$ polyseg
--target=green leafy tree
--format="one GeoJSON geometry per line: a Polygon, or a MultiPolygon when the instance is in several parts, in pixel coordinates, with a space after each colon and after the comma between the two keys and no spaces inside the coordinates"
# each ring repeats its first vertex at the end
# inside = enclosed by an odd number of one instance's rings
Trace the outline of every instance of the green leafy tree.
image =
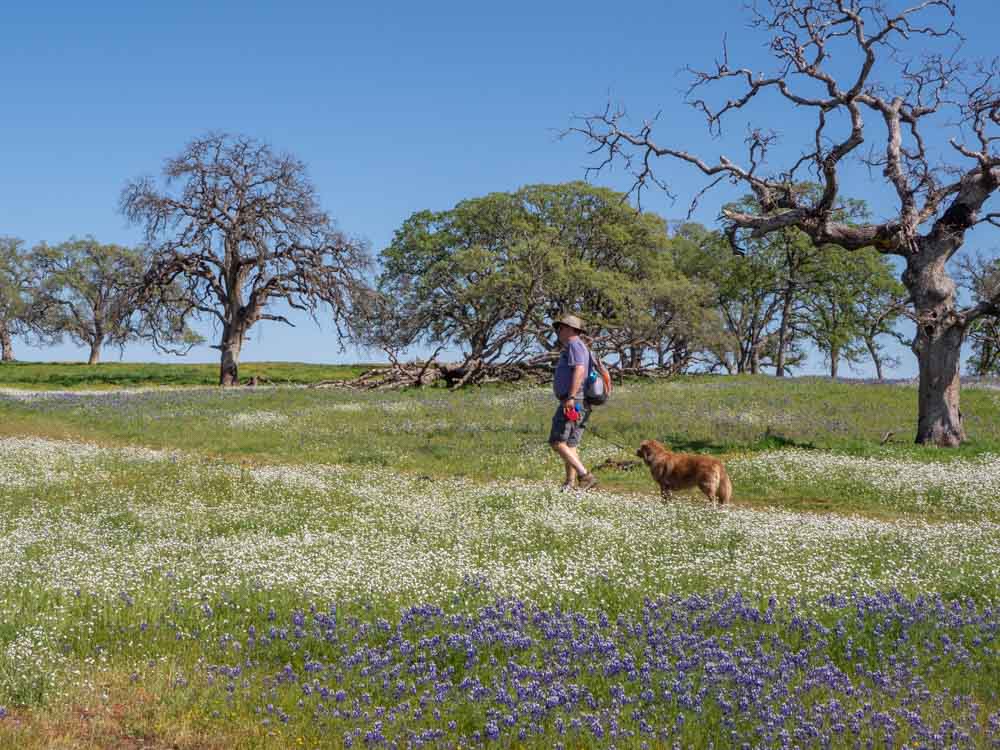
{"type": "Polygon", "coordinates": [[[30,306],[28,296],[30,285],[30,276],[27,262],[23,248],[23,241],[12,237],[0,237],[0,361],[7,362],[14,360],[13,347],[13,336],[24,333],[30,322],[30,306]]]}
{"type": "Polygon", "coordinates": [[[730,373],[759,373],[773,362],[782,307],[782,263],[784,257],[774,242],[764,242],[742,255],[733,255],[723,235],[695,224],[685,224],[678,229],[678,236],[689,244],[685,251],[689,264],[698,267],[715,290],[715,302],[725,334],[713,350],[714,364],[730,373]]]}
{"type": "Polygon", "coordinates": [[[586,318],[595,350],[617,353],[622,367],[644,367],[652,361],[667,362],[668,341],[674,341],[675,363],[690,363],[688,351],[700,346],[697,307],[710,307],[705,287],[686,280],[674,264],[664,221],[656,215],[636,213],[618,193],[579,182],[557,185],[532,185],[512,193],[499,193],[465,201],[445,212],[420,211],[408,219],[382,254],[382,271],[378,284],[380,304],[375,325],[368,325],[366,342],[397,352],[418,344],[440,351],[445,348],[461,350],[463,378],[468,379],[486,367],[547,360],[556,346],[549,322],[561,312],[571,310],[586,318]]]}
{"type": "Polygon", "coordinates": [[[593,347],[603,353],[616,353],[622,369],[642,370],[652,366],[668,371],[685,370],[701,350],[718,319],[712,311],[710,282],[689,277],[681,267],[674,240],[669,237],[664,219],[650,212],[636,212],[621,193],[579,182],[529,186],[517,192],[527,211],[553,236],[554,250],[544,285],[546,319],[537,321],[543,347],[556,345],[547,322],[565,310],[575,310],[587,320],[593,347]]]}
{"type": "Polygon", "coordinates": [[[856,301],[861,322],[861,339],[875,369],[877,380],[884,380],[886,367],[897,367],[900,363],[899,357],[888,353],[885,347],[886,340],[893,340],[901,345],[908,344],[906,338],[897,328],[897,323],[907,310],[907,293],[905,288],[898,280],[892,267],[884,256],[868,251],[869,258],[857,261],[863,269],[867,266],[869,274],[860,284],[856,301]]]}
{"type": "MultiPolygon", "coordinates": [[[[967,362],[967,371],[972,375],[981,377],[992,376],[1000,376],[1000,303],[994,303],[985,314],[974,321],[970,327],[967,335],[972,350],[967,362]]],[[[989,259],[980,256],[962,263],[963,283],[975,301],[980,304],[986,301],[1000,298],[1000,258],[989,259]]]]}
{"type": "Polygon", "coordinates": [[[855,302],[856,285],[859,280],[851,271],[851,259],[843,257],[843,253],[830,249],[824,258],[822,283],[818,283],[809,295],[805,307],[805,322],[807,335],[826,359],[831,377],[837,378],[842,360],[854,365],[860,361],[864,351],[861,344],[862,320],[855,302]]]}
{"type": "Polygon", "coordinates": [[[678,246],[683,240],[671,240],[668,251],[650,256],[631,286],[633,298],[621,312],[621,323],[611,331],[627,345],[618,347],[624,368],[643,372],[651,367],[660,373],[669,375],[685,372],[705,361],[707,352],[717,349],[725,336],[716,305],[716,291],[710,281],[698,277],[697,272],[686,273],[682,264],[687,255],[678,246]]]}
{"type": "Polygon", "coordinates": [[[972,351],[967,363],[967,369],[969,374],[980,377],[992,376],[996,377],[1000,376],[1000,318],[994,317],[982,317],[975,322],[968,335],[972,351]]]}
{"type": "Polygon", "coordinates": [[[871,357],[879,379],[884,378],[884,366],[888,360],[881,339],[887,336],[898,337],[893,326],[903,310],[906,289],[894,278],[894,270],[886,258],[874,250],[847,251],[836,247],[826,247],[816,256],[819,261],[812,286],[804,304],[806,333],[826,359],[832,377],[838,377],[840,364],[858,365],[867,355],[871,357]]]}
{"type": "Polygon", "coordinates": [[[538,222],[527,214],[514,195],[498,193],[462,202],[450,210],[440,212],[420,211],[409,217],[395,234],[392,242],[381,254],[382,270],[377,287],[382,299],[388,301],[369,330],[366,343],[377,344],[397,353],[420,343],[439,352],[447,347],[460,349],[469,378],[486,366],[521,359],[535,342],[532,322],[543,314],[542,284],[550,252],[550,239],[538,222]]]}
{"type": "MultiPolygon", "coordinates": [[[[730,324],[743,344],[736,360],[736,371],[758,372],[762,362],[774,367],[775,375],[782,376],[805,361],[804,341],[810,339],[808,319],[812,318],[814,326],[826,315],[833,315],[825,322],[832,334],[844,320],[834,307],[819,312],[815,309],[816,293],[827,291],[832,279],[825,266],[832,262],[839,265],[840,259],[828,261],[806,233],[794,227],[785,227],[765,235],[746,238],[739,255],[745,260],[729,262],[724,287],[729,299],[722,303],[729,314],[730,324]]],[[[844,200],[834,216],[838,221],[855,222],[867,216],[867,208],[862,201],[844,200]]],[[[724,210],[759,216],[767,214],[755,196],[749,195],[736,203],[727,205],[724,210]]],[[[802,183],[794,187],[794,195],[817,197],[820,191],[816,184],[802,183]]],[[[724,247],[732,249],[728,239],[724,247]]]]}
{"type": "Polygon", "coordinates": [[[49,341],[56,341],[65,335],[75,343],[89,348],[88,364],[98,364],[104,347],[110,345],[122,348],[130,341],[147,338],[174,344],[184,351],[200,339],[183,324],[183,303],[178,299],[174,305],[164,305],[165,296],[158,297],[153,305],[143,294],[143,281],[149,257],[141,251],[112,244],[102,244],[90,237],[70,240],[55,246],[40,245],[31,251],[28,260],[36,280],[32,293],[39,315],[34,325],[49,341]]]}

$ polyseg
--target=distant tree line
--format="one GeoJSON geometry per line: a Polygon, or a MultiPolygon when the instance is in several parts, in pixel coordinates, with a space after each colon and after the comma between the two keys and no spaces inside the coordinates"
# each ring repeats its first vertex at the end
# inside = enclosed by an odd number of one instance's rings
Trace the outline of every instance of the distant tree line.
{"type": "MultiPolygon", "coordinates": [[[[555,355],[556,340],[549,322],[562,311],[572,310],[589,321],[592,347],[622,373],[669,375],[693,371],[787,375],[803,365],[809,346],[822,353],[834,378],[844,367],[870,362],[879,379],[899,361],[886,348],[890,340],[905,341],[896,326],[908,311],[908,296],[887,256],[872,249],[849,252],[832,244],[818,247],[803,232],[791,227],[746,242],[742,254],[734,254],[725,234],[690,222],[670,231],[664,218],[632,208],[621,193],[579,182],[556,185],[536,185],[463,201],[449,211],[419,211],[407,219],[381,254],[373,305],[356,329],[363,343],[384,349],[397,366],[397,382],[426,383],[440,376],[453,384],[520,377],[525,368],[544,368],[555,355]],[[418,348],[436,357],[442,352],[460,352],[460,362],[401,364],[418,348]]],[[[867,212],[861,202],[846,202],[841,221],[863,220],[867,212]]],[[[746,212],[760,211],[754,199],[746,198],[733,208],[746,212]]],[[[986,340],[994,330],[983,326],[980,336],[986,340]]]]}
{"type": "Polygon", "coordinates": [[[143,339],[155,340],[174,351],[182,354],[201,339],[184,323],[184,302],[176,295],[171,299],[167,289],[154,300],[144,293],[144,273],[149,257],[144,250],[100,243],[92,237],[74,239],[52,246],[43,243],[31,249],[15,238],[3,237],[0,241],[0,355],[3,361],[14,360],[12,337],[18,335],[37,345],[54,345],[66,338],[89,349],[89,364],[97,364],[106,346],[124,347],[127,343],[143,339]]]}
{"type": "MultiPolygon", "coordinates": [[[[767,225],[769,230],[739,234],[687,222],[670,228],[661,216],[636,210],[623,194],[581,182],[541,185],[465,200],[445,211],[418,211],[403,222],[386,248],[374,259],[366,243],[342,232],[322,206],[302,162],[249,137],[212,133],[194,140],[164,165],[162,176],[131,179],[122,191],[119,210],[142,231],[143,244],[129,249],[87,237],[29,247],[14,237],[0,237],[0,356],[12,361],[14,336],[40,346],[68,339],[89,349],[89,362],[98,363],[105,349],[145,339],[161,350],[182,353],[201,340],[193,324],[211,322],[220,356],[220,385],[239,384],[239,360],[248,332],[262,320],[291,325],[288,309],[333,323],[342,342],[383,349],[392,365],[361,378],[359,384],[390,387],[443,381],[452,386],[545,375],[557,353],[551,320],[567,311],[586,318],[593,350],[621,373],[668,376],[687,372],[770,373],[781,377],[800,369],[811,348],[823,354],[832,376],[869,361],[880,379],[896,362],[886,344],[901,337],[900,316],[924,322],[904,272],[900,281],[885,248],[843,246],[793,222],[768,224],[777,207],[762,200],[758,191],[722,208],[723,215],[767,225]]],[[[963,258],[958,266],[969,304],[961,339],[971,343],[970,374],[1000,375],[999,261],[963,258]]],[[[840,197],[825,216],[846,237],[869,223],[865,203],[840,197]]],[[[782,188],[789,201],[825,201],[825,186],[799,182],[782,188]]],[[[936,386],[923,369],[920,386],[936,386]]]]}
{"type": "MultiPolygon", "coordinates": [[[[885,346],[892,340],[906,343],[897,325],[907,312],[907,294],[886,256],[874,250],[847,251],[832,245],[818,248],[801,230],[786,228],[747,242],[743,254],[735,254],[723,233],[691,222],[669,229],[663,217],[635,210],[620,193],[581,182],[531,186],[463,201],[446,211],[419,211],[408,218],[379,256],[374,279],[364,244],[337,231],[319,207],[301,163],[248,139],[212,135],[194,142],[166,167],[167,178],[184,183],[174,194],[159,190],[150,178],[130,182],[123,193],[123,211],[145,229],[147,244],[135,249],[103,244],[90,237],[28,248],[17,238],[0,237],[0,349],[4,361],[12,360],[14,335],[40,346],[68,339],[89,349],[89,363],[99,362],[104,349],[146,339],[163,350],[182,353],[203,340],[191,327],[192,319],[213,319],[219,334],[220,384],[237,384],[240,349],[249,329],[262,319],[292,324],[273,309],[275,300],[314,314],[324,306],[339,324],[343,340],[381,349],[396,366],[397,384],[427,383],[441,377],[452,385],[519,378],[533,369],[544,373],[557,353],[550,320],[567,310],[586,318],[593,349],[621,373],[667,376],[691,372],[791,374],[803,365],[810,346],[822,354],[834,378],[847,367],[870,363],[880,380],[898,361],[885,346]],[[418,351],[432,353],[421,362],[405,364],[418,351]]],[[[996,318],[985,316],[970,331],[969,374],[1000,375],[1000,327],[996,318]]],[[[973,298],[989,299],[1000,285],[1000,261],[979,258],[962,264],[964,284],[973,298]]],[[[863,219],[866,211],[860,202],[847,202],[842,220],[863,219]]],[[[745,212],[760,211],[749,196],[732,208],[745,212]]]]}

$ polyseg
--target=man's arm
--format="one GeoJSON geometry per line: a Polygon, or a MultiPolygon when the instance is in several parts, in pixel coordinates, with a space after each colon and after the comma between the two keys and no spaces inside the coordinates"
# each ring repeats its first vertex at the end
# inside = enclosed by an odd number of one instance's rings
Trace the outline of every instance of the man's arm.
{"type": "Polygon", "coordinates": [[[579,391],[583,383],[586,376],[586,365],[579,364],[574,367],[571,385],[568,395],[564,402],[564,406],[571,406],[574,404],[576,395],[579,391]]]}

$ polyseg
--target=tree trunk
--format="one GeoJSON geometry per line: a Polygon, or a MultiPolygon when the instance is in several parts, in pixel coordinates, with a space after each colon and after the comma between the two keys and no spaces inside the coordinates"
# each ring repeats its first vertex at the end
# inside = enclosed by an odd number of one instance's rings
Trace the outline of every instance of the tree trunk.
{"type": "Polygon", "coordinates": [[[790,284],[786,289],[782,309],[781,318],[778,335],[778,347],[776,356],[775,373],[776,377],[783,377],[785,374],[785,356],[786,352],[789,323],[790,320],[795,286],[790,284]]]}
{"type": "Polygon", "coordinates": [[[830,354],[830,377],[834,379],[838,376],[839,356],[839,348],[835,347],[831,347],[830,354]]]}
{"type": "Polygon", "coordinates": [[[932,444],[946,447],[957,446],[966,439],[959,401],[960,391],[960,356],[965,330],[963,326],[956,324],[941,328],[936,334],[928,334],[921,324],[913,346],[919,365],[918,423],[916,442],[922,444],[932,444]]]}
{"type": "Polygon", "coordinates": [[[917,443],[948,447],[960,445],[966,438],[959,404],[961,347],[966,333],[966,322],[955,313],[955,284],[944,268],[950,254],[946,248],[925,247],[910,258],[902,279],[912,296],[917,317],[917,331],[912,348],[918,359],[919,369],[917,443]]]}
{"type": "Polygon", "coordinates": [[[102,342],[99,340],[92,342],[88,362],[89,365],[94,365],[99,363],[101,354],[102,342]]]}
{"type": "Polygon", "coordinates": [[[239,385],[238,367],[240,355],[244,338],[244,332],[240,329],[225,328],[223,334],[222,342],[219,347],[221,351],[220,376],[220,386],[232,386],[239,385]]]}
{"type": "Polygon", "coordinates": [[[644,352],[642,347],[634,346],[631,349],[631,366],[636,369],[640,369],[644,352]]]}
{"type": "Polygon", "coordinates": [[[873,338],[865,337],[865,343],[876,370],[877,380],[880,382],[884,380],[882,359],[878,354],[875,342],[873,338]]]}
{"type": "Polygon", "coordinates": [[[0,320],[0,361],[6,362],[10,362],[14,360],[12,339],[8,325],[5,321],[0,320]]]}

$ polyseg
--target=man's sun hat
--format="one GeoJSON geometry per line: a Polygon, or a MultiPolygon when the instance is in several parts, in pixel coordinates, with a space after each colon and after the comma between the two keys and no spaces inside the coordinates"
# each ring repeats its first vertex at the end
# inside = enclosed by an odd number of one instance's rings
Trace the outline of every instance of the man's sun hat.
{"type": "Polygon", "coordinates": [[[586,333],[585,325],[581,319],[576,316],[570,314],[566,314],[554,322],[554,328],[558,329],[559,325],[565,325],[581,333],[586,333]]]}

